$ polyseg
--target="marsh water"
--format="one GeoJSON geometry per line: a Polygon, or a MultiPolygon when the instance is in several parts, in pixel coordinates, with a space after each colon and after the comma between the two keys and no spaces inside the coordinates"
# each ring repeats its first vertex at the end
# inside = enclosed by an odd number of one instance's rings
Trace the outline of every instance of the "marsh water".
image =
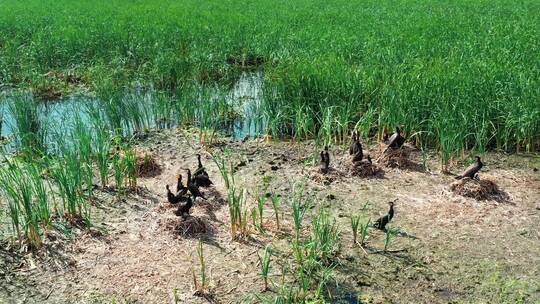
{"type": "MultiPolygon", "coordinates": [[[[220,99],[224,101],[233,108],[238,115],[228,118],[210,117],[211,120],[220,120],[215,125],[216,131],[223,133],[236,139],[241,139],[247,136],[259,136],[265,125],[258,114],[262,99],[263,79],[262,72],[258,72],[244,72],[230,90],[221,94],[216,93],[210,96],[202,94],[198,97],[200,103],[213,103],[220,99]]],[[[87,125],[91,125],[91,109],[98,109],[103,105],[98,99],[85,96],[72,96],[61,100],[50,102],[38,103],[38,110],[40,126],[46,130],[46,141],[52,141],[57,136],[66,136],[74,127],[79,120],[87,125]]],[[[145,126],[149,128],[165,128],[176,127],[179,123],[178,118],[171,114],[166,123],[162,122],[154,110],[146,106],[153,102],[154,93],[137,92],[124,96],[140,104],[145,116],[144,118],[145,126]]],[[[18,131],[16,117],[10,107],[14,97],[5,91],[0,100],[0,135],[5,138],[9,138],[18,131]]],[[[209,114],[199,110],[195,124],[209,118],[201,117],[209,114]]],[[[126,128],[125,135],[129,135],[129,128],[126,128]]],[[[27,96],[30,101],[32,96],[27,96]]]]}

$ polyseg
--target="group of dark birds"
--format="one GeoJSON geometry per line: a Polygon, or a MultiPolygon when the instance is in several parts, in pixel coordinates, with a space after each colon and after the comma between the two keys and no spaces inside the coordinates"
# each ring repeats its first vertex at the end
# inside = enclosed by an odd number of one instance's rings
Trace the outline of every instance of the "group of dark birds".
{"type": "MultiPolygon", "coordinates": [[[[176,193],[171,192],[169,185],[166,185],[168,202],[174,205],[179,204],[175,214],[182,217],[187,217],[197,197],[207,200],[200,190],[201,187],[208,187],[213,184],[208,175],[201,161],[201,155],[197,154],[198,167],[192,176],[191,169],[186,169],[187,175],[187,184],[183,185],[181,173],[178,177],[176,188],[176,193]]],[[[364,162],[372,165],[372,160],[369,154],[364,160],[363,148],[358,133],[354,132],[352,136],[353,142],[349,148],[349,153],[352,157],[352,162],[357,165],[364,162]]],[[[390,149],[398,149],[402,147],[405,142],[405,137],[402,136],[399,127],[396,127],[395,133],[391,136],[385,135],[384,140],[387,146],[384,152],[390,149]]],[[[479,156],[475,156],[476,162],[466,169],[464,173],[456,177],[456,179],[469,178],[478,178],[477,174],[483,166],[483,164],[479,156]]],[[[389,203],[389,212],[375,221],[373,225],[374,227],[382,230],[386,230],[386,226],[392,219],[394,215],[394,206],[395,200],[389,203]]],[[[328,146],[324,146],[324,150],[320,153],[321,160],[320,165],[320,171],[325,174],[328,173],[330,166],[330,156],[328,146]]]]}
{"type": "MultiPolygon", "coordinates": [[[[352,135],[353,142],[349,148],[349,153],[352,157],[352,161],[355,166],[359,165],[363,163],[372,164],[372,160],[369,154],[364,160],[363,148],[360,142],[360,138],[359,134],[355,131],[352,135]]],[[[384,151],[385,152],[389,149],[398,149],[402,147],[406,139],[401,135],[401,131],[399,127],[396,127],[395,133],[390,137],[386,134],[384,138],[384,142],[386,143],[387,147],[384,151]]],[[[320,156],[321,157],[320,164],[320,172],[325,174],[329,172],[330,164],[330,156],[328,150],[328,146],[325,146],[323,151],[321,151],[320,156]]]]}
{"type": "MultiPolygon", "coordinates": [[[[349,148],[349,153],[352,157],[352,161],[355,166],[364,162],[372,164],[372,160],[369,154],[364,160],[363,148],[360,142],[359,134],[357,132],[353,132],[352,137],[353,142],[349,148]]],[[[399,127],[396,127],[395,132],[389,137],[387,133],[382,139],[387,146],[383,152],[384,153],[390,149],[399,149],[404,145],[406,138],[402,135],[399,127]]],[[[483,164],[479,156],[475,156],[475,163],[467,168],[463,174],[455,177],[457,179],[469,178],[474,179],[474,178],[478,179],[478,172],[482,169],[483,164]]],[[[392,219],[394,215],[394,202],[389,202],[390,207],[388,213],[374,222],[374,227],[382,230],[386,230],[386,226],[392,219]]],[[[324,174],[328,173],[330,168],[330,156],[328,146],[324,146],[324,150],[320,152],[320,172],[324,174]]]]}
{"type": "Polygon", "coordinates": [[[182,174],[178,175],[176,189],[176,193],[172,192],[169,185],[166,185],[168,202],[174,205],[179,204],[175,214],[184,218],[189,215],[190,210],[197,197],[206,200],[206,198],[199,189],[202,187],[208,187],[213,184],[208,175],[202,163],[200,154],[197,155],[198,167],[192,176],[191,169],[186,169],[187,177],[187,182],[185,186],[182,181],[182,174]]]}

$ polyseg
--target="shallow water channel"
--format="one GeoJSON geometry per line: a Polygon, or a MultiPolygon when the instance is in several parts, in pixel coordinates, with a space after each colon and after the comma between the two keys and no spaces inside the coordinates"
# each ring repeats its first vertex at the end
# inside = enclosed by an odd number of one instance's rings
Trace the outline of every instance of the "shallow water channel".
{"type": "MultiPolygon", "coordinates": [[[[261,105],[263,84],[262,72],[244,72],[229,92],[213,95],[201,94],[198,102],[216,102],[217,99],[221,99],[234,108],[237,115],[233,118],[225,119],[216,124],[218,131],[236,139],[241,139],[247,136],[258,136],[264,129],[264,124],[258,114],[261,105]]],[[[54,137],[61,136],[66,136],[71,132],[78,121],[82,122],[86,125],[91,125],[91,110],[102,106],[100,101],[94,98],[85,96],[74,96],[53,102],[39,103],[38,108],[39,120],[42,128],[47,129],[45,142],[54,142],[54,137]]],[[[141,107],[145,113],[145,123],[150,128],[176,127],[178,123],[178,117],[169,117],[166,124],[159,124],[159,114],[154,113],[149,105],[153,102],[154,94],[140,92],[130,94],[124,98],[132,98],[136,103],[140,103],[141,107]]],[[[5,138],[10,138],[17,130],[17,124],[16,117],[10,107],[13,98],[10,94],[6,93],[0,97],[0,119],[2,123],[0,127],[0,135],[5,138]]],[[[8,150],[14,149],[15,145],[12,143],[8,145],[8,150]]],[[[201,110],[196,116],[206,115],[201,110]]],[[[203,116],[196,120],[201,122],[203,116]]],[[[210,119],[220,119],[218,116],[210,119]]],[[[30,102],[32,97],[28,96],[30,102]]]]}

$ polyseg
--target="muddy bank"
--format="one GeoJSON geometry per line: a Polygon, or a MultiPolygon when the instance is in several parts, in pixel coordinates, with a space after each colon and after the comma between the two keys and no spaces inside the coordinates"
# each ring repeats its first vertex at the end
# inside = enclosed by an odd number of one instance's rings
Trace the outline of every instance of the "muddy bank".
{"type": "MultiPolygon", "coordinates": [[[[290,204],[284,199],[281,229],[276,227],[271,206],[265,205],[264,235],[253,229],[248,242],[231,241],[225,186],[209,154],[226,150],[230,154],[237,182],[249,191],[249,207],[255,206],[254,195],[258,193],[276,193],[286,198],[297,184],[302,183],[306,194],[315,197],[313,209],[326,208],[336,220],[341,238],[338,266],[334,269],[335,284],[329,286],[328,302],[345,303],[382,303],[518,303],[522,300],[530,304],[540,299],[538,279],[540,275],[540,211],[537,204],[540,199],[540,176],[534,169],[540,167],[540,158],[489,154],[484,157],[486,165],[480,176],[489,175],[508,196],[508,201],[480,200],[453,194],[449,186],[455,178],[438,172],[438,159],[431,155],[427,160],[427,170],[422,166],[404,169],[381,166],[384,174],[368,178],[356,177],[348,171],[350,162],[346,147],[331,147],[332,171],[324,177],[318,173],[318,148],[312,143],[267,142],[259,140],[235,141],[224,139],[209,147],[199,146],[198,137],[184,132],[171,130],[153,134],[138,146],[139,151],[152,151],[160,166],[160,175],[139,180],[140,191],[120,198],[116,192],[101,193],[92,210],[92,221],[95,227],[90,230],[74,230],[69,238],[59,235],[49,244],[56,249],[33,256],[29,254],[17,256],[3,250],[0,258],[5,268],[0,290],[0,297],[9,303],[63,303],[67,302],[108,303],[113,300],[133,303],[172,302],[174,298],[186,303],[207,303],[206,299],[193,295],[192,266],[196,264],[195,248],[199,238],[203,241],[214,301],[220,303],[255,302],[263,287],[258,256],[266,244],[271,244],[286,257],[293,227],[290,204]],[[175,209],[166,202],[165,184],[175,185],[177,173],[184,173],[185,168],[196,168],[196,152],[203,154],[203,161],[215,185],[204,191],[213,206],[197,201],[190,215],[203,219],[211,228],[204,235],[190,236],[181,235],[173,228],[180,219],[173,214],[175,209]],[[364,248],[353,246],[349,216],[362,213],[373,220],[387,212],[387,202],[396,199],[396,214],[390,225],[398,231],[387,251],[383,251],[385,233],[374,229],[370,230],[364,248]]],[[[279,259],[274,259],[270,266],[271,287],[281,282],[279,259]]],[[[412,162],[422,164],[422,156],[414,150],[409,154],[412,162]]],[[[457,165],[450,170],[457,173],[464,168],[457,165]]],[[[308,210],[306,223],[312,215],[308,210]]],[[[271,296],[274,290],[264,294],[271,296]]]]}

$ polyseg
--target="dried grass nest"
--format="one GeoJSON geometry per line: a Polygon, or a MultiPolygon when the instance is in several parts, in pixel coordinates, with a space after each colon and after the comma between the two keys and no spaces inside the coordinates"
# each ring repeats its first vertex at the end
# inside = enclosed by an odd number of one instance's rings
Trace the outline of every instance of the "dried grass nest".
{"type": "Polygon", "coordinates": [[[410,149],[404,146],[398,149],[394,148],[388,148],[388,146],[382,143],[374,154],[376,162],[382,166],[392,168],[406,168],[412,165],[412,163],[409,159],[411,153],[410,149]]]}
{"type": "Polygon", "coordinates": [[[466,177],[452,183],[450,187],[454,194],[473,198],[477,200],[498,199],[507,199],[506,194],[498,188],[497,184],[493,180],[489,179],[473,179],[466,177]]]}
{"type": "Polygon", "coordinates": [[[349,173],[354,176],[364,177],[368,177],[377,175],[381,170],[381,169],[374,164],[370,163],[366,161],[363,161],[359,162],[353,162],[350,168],[349,169],[349,173]]]}
{"type": "Polygon", "coordinates": [[[165,229],[174,232],[174,233],[184,237],[197,236],[210,233],[213,231],[213,226],[206,217],[194,216],[190,216],[184,217],[180,217],[173,219],[168,220],[165,225],[165,229]]]}
{"type": "Polygon", "coordinates": [[[142,177],[153,177],[157,176],[161,174],[161,168],[154,154],[149,152],[137,152],[137,159],[136,163],[137,167],[137,176],[142,177]]]}

